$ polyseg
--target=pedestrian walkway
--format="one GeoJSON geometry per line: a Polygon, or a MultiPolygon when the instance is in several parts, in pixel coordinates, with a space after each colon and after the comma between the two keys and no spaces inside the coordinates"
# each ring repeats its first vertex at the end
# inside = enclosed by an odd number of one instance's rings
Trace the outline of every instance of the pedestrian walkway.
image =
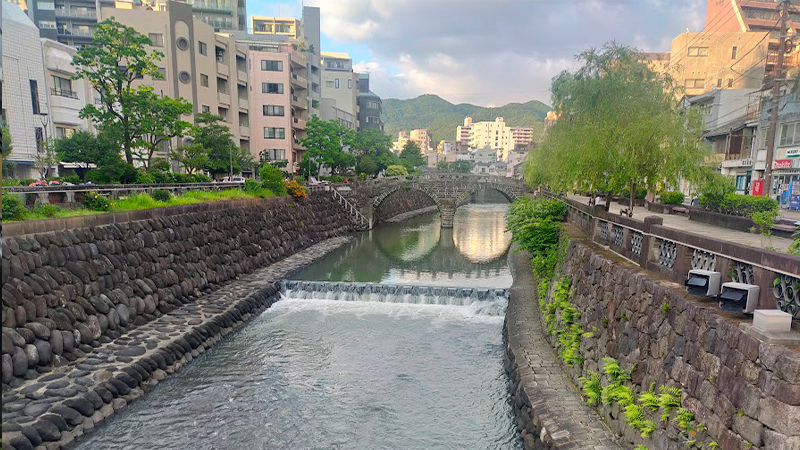
{"type": "Polygon", "coordinates": [[[537,295],[528,252],[509,251],[509,265],[514,279],[507,311],[506,334],[507,355],[514,366],[514,381],[520,384],[516,385],[514,402],[517,423],[524,422],[522,435],[526,449],[557,449],[617,450],[622,448],[617,441],[616,435],[611,431],[601,418],[582,398],[578,389],[564,372],[555,352],[547,340],[537,318],[536,301],[537,295]],[[525,394],[519,399],[518,394],[525,394]],[[542,440],[543,447],[537,440],[542,440]]]}
{"type": "MultiPolygon", "coordinates": [[[[644,207],[635,207],[633,211],[633,219],[642,220],[648,216],[657,216],[663,218],[663,226],[712,238],[760,248],[772,247],[782,252],[786,252],[792,242],[790,238],[772,237],[762,243],[762,238],[758,234],[739,231],[720,227],[695,221],[690,221],[685,215],[675,214],[661,214],[649,211],[644,207]]],[[[575,200],[584,205],[588,205],[589,197],[574,195],[568,195],[569,199],[575,200]]],[[[617,214],[620,209],[628,209],[625,206],[612,202],[610,211],[617,214]]]]}

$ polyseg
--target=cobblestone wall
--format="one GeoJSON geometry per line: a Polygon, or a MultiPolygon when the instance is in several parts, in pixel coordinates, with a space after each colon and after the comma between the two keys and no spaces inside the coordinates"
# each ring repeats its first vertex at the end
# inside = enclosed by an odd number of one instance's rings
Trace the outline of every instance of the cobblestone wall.
{"type": "Polygon", "coordinates": [[[405,191],[401,189],[387,197],[381,204],[376,212],[376,218],[380,221],[386,221],[398,215],[411,213],[420,210],[430,211],[430,207],[436,207],[435,203],[426,193],[416,190],[411,190],[405,191]]]}
{"type": "Polygon", "coordinates": [[[197,299],[202,292],[277,261],[313,244],[352,230],[352,220],[329,194],[319,194],[300,204],[286,197],[256,200],[227,209],[213,208],[188,214],[6,238],[2,244],[2,373],[3,391],[23,384],[25,379],[35,379],[42,373],[77,359],[135,327],[144,325],[177,307],[197,299]]]}
{"type": "MultiPolygon", "coordinates": [[[[625,369],[635,366],[631,381],[634,391],[643,392],[654,382],[657,386],[678,386],[682,391],[682,403],[709,429],[699,431],[724,449],[800,450],[800,350],[764,343],[740,329],[739,324],[750,319],[726,315],[719,310],[716,302],[687,295],[682,286],[658,279],[593,244],[578,239],[572,241],[562,269],[572,280],[572,302],[581,313],[581,328],[594,331],[582,340],[580,348],[584,363],[565,369],[574,381],[592,372],[601,373],[603,357],[616,358],[625,369]]],[[[682,449],[689,438],[680,437],[680,431],[674,424],[660,425],[651,438],[643,439],[626,424],[624,411],[617,407],[600,406],[599,411],[609,425],[628,440],[629,445],[643,444],[652,449],[682,449]]]]}

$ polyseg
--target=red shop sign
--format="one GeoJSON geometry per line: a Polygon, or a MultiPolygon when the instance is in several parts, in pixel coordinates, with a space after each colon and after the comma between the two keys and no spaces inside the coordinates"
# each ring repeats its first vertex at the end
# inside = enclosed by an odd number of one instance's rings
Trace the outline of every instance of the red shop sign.
{"type": "Polygon", "coordinates": [[[752,195],[755,196],[759,196],[763,195],[764,181],[765,180],[754,180],[752,183],[752,195]]]}
{"type": "Polygon", "coordinates": [[[792,160],[790,159],[778,159],[773,162],[773,169],[787,169],[792,167],[792,160]]]}

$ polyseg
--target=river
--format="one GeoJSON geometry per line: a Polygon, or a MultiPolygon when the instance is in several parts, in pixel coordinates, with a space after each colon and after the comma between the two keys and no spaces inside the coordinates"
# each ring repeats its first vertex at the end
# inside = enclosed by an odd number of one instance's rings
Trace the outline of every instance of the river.
{"type": "MultiPolygon", "coordinates": [[[[503,368],[502,314],[487,314],[473,305],[453,306],[284,298],[257,318],[90,434],[77,449],[464,449],[520,449],[508,394],[508,381],[503,368]]],[[[388,283],[392,284],[504,288],[512,282],[505,260],[510,238],[505,231],[506,204],[470,204],[458,209],[453,230],[441,230],[438,214],[420,216],[400,223],[380,225],[295,275],[297,279],[388,283]]]]}

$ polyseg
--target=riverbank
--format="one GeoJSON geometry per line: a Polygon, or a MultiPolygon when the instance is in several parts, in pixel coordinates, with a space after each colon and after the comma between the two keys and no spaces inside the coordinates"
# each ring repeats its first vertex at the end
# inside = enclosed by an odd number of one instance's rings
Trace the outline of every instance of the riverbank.
{"type": "Polygon", "coordinates": [[[224,337],[239,328],[279,299],[280,280],[350,241],[352,237],[335,237],[312,246],[264,268],[257,270],[164,315],[115,340],[98,346],[90,353],[3,393],[3,449],[31,449],[42,444],[48,449],[67,448],[84,434],[143,395],[154,386],[216,344],[224,337]]]}
{"type": "Polygon", "coordinates": [[[537,319],[538,309],[536,305],[537,291],[530,260],[530,254],[513,246],[508,255],[508,262],[513,278],[513,282],[503,331],[506,370],[510,377],[512,401],[518,429],[527,450],[554,449],[621,449],[614,435],[597,415],[583,402],[579,390],[562,370],[556,354],[546,339],[537,319]]]}

